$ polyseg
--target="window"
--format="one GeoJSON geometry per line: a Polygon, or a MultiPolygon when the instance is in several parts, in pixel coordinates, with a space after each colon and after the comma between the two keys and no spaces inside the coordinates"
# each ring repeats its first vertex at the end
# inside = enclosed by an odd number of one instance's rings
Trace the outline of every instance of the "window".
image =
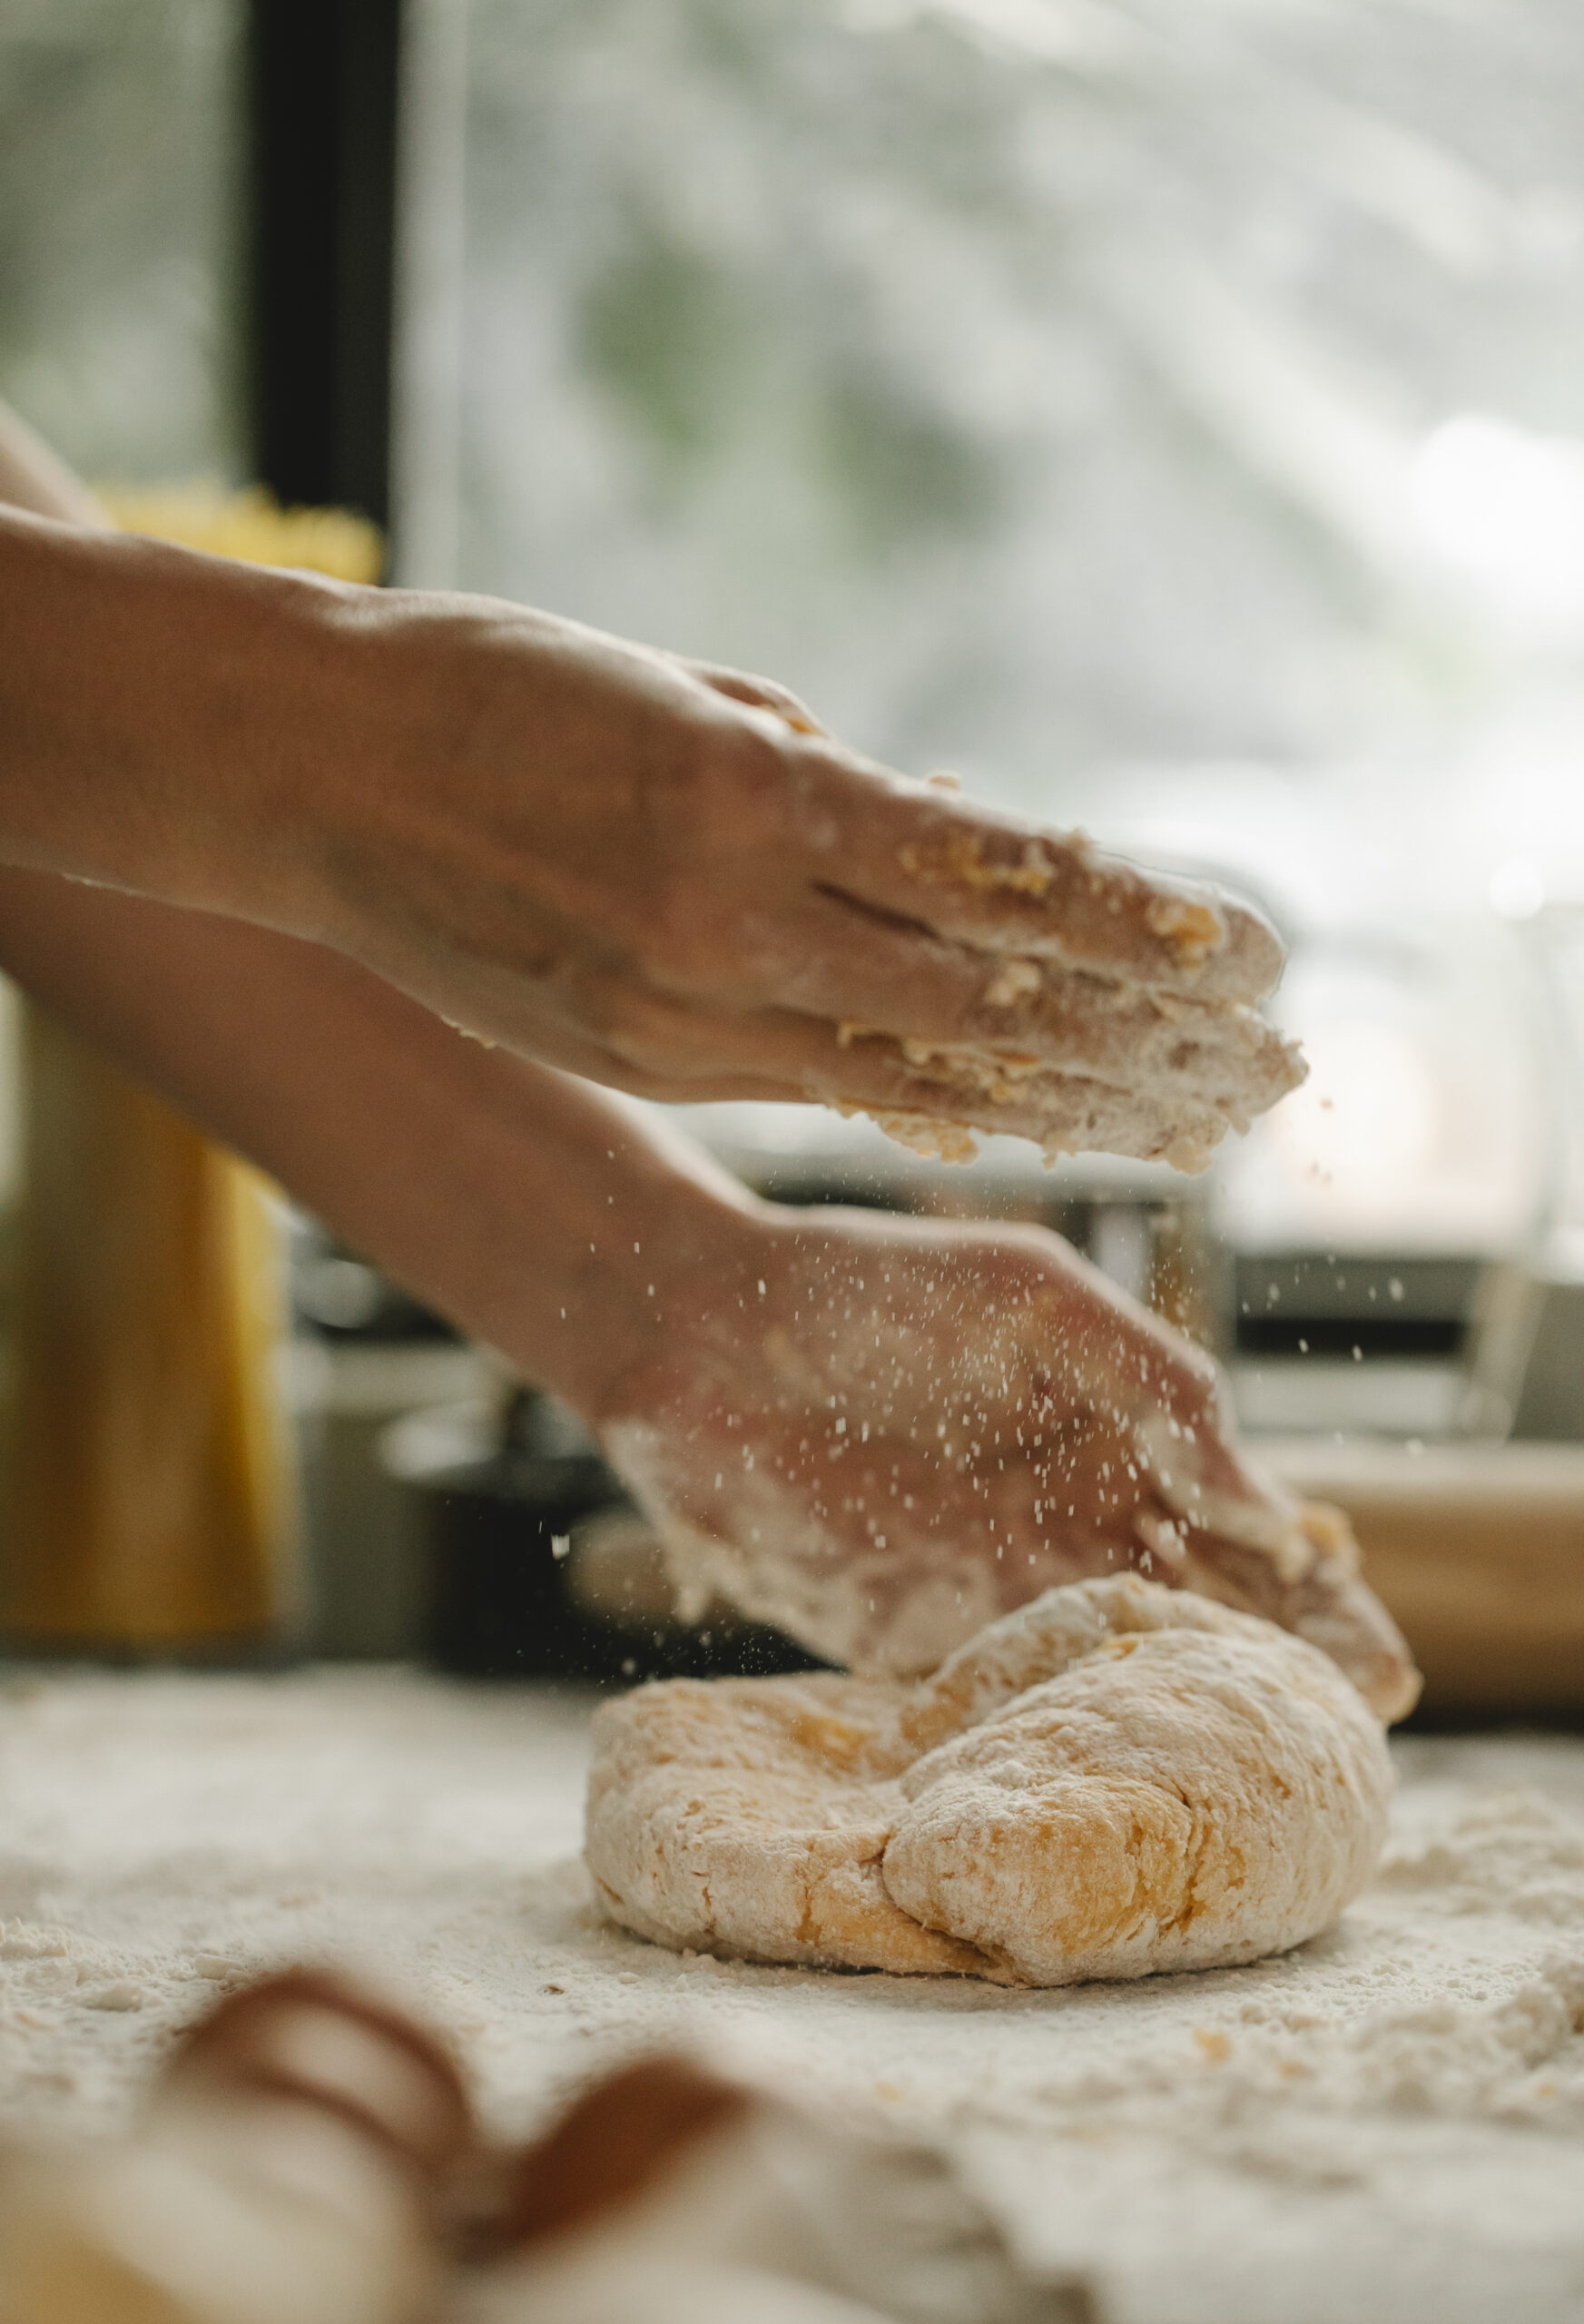
{"type": "Polygon", "coordinates": [[[1584,596],[1583,19],[1554,0],[475,0],[470,11],[462,563],[466,581],[783,677],[863,748],[907,768],[957,765],[976,788],[1035,812],[1105,816],[1162,802],[1157,780],[1121,770],[1235,762],[1307,779],[1317,766],[1385,763],[1403,797],[1461,775],[1473,823],[1491,752],[1538,686],[1572,701],[1584,596]]]}
{"type": "Polygon", "coordinates": [[[245,465],[236,351],[241,294],[237,57],[242,10],[221,0],[10,0],[0,15],[0,392],[44,429],[80,468],[95,478],[144,481],[202,474],[239,475],[245,465]]]}

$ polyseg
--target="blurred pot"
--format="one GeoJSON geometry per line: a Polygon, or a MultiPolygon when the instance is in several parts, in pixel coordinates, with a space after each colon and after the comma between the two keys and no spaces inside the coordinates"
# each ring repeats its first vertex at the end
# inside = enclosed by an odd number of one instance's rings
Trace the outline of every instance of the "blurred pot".
{"type": "Polygon", "coordinates": [[[658,1677],[756,1675],[820,1667],[781,1632],[713,1608],[697,1630],[676,1620],[660,1542],[576,1417],[554,1399],[530,1388],[517,1388],[502,1409],[474,1403],[412,1413],[385,1431],[380,1445],[381,1465],[404,1496],[408,1533],[415,1540],[426,1600],[419,1650],[434,1667],[470,1678],[547,1678],[621,1684],[658,1677]]]}

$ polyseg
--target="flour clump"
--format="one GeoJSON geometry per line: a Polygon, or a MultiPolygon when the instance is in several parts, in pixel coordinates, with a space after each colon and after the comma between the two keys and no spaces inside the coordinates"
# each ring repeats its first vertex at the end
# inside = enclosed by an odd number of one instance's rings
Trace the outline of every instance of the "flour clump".
{"type": "Polygon", "coordinates": [[[1234,1965],[1291,1947],[1327,1927],[1369,1879],[1383,1842],[1392,1779],[1382,1727],[1354,1687],[1318,1649],[1261,1619],[1126,1575],[1061,1586],[983,1630],[927,1679],[912,1683],[831,1674],[723,1682],[675,1681],[641,1688],[596,1714],[587,1817],[587,1862],[610,1917],[657,1943],[762,1961],[960,1974],[1038,1985],[1234,1965]]]}

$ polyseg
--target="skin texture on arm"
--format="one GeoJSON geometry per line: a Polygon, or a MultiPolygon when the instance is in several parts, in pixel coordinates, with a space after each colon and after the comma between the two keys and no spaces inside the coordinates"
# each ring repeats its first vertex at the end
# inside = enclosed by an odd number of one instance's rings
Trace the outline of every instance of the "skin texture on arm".
{"type": "MultiPolygon", "coordinates": [[[[0,872],[0,961],[43,1001],[258,1163],[390,1273],[585,1413],[661,1524],[690,1580],[770,1612],[831,1658],[891,1669],[922,1668],[999,1611],[1063,1579],[1131,1563],[1268,1615],[1323,1642],[1384,1711],[1401,1710],[1412,1690],[1406,1649],[1336,1543],[1310,1540],[1294,1506],[1245,1463],[1233,1443],[1215,1366],[1043,1232],[949,1226],[828,1211],[807,1216],[756,1202],[687,1143],[581,1079],[470,1040],[342,952],[266,928],[15,867],[0,872]]],[[[93,502],[13,435],[7,450],[11,487],[79,523],[93,520],[93,502]]]]}
{"type": "Polygon", "coordinates": [[[296,1196],[413,1290],[585,1413],[597,1416],[615,1377],[659,1332],[631,1244],[664,1245],[673,1270],[715,1263],[754,1208],[733,1180],[680,1138],[671,1142],[621,1101],[579,1081],[465,1039],[412,1001],[330,951],[244,925],[16,870],[0,870],[0,962],[42,1002],[287,1186],[296,1196]]]}
{"type": "Polygon", "coordinates": [[[0,516],[0,858],[254,922],[337,948],[448,1018],[548,1064],[653,1098],[814,1098],[911,1123],[971,1124],[1122,1151],[1202,1151],[1293,1085],[1297,1064],[1251,1006],[1276,980],[1281,947],[1253,911],[870,764],[832,741],[785,690],[496,600],[363,588],[229,562],[84,526],[92,504],[15,437],[10,464],[35,513],[0,516]]]}

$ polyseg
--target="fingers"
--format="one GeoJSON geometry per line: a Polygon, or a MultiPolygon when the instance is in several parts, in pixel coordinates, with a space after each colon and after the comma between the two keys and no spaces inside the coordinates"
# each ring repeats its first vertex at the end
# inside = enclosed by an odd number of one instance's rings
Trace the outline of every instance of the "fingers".
{"type": "Polygon", "coordinates": [[[818,898],[789,927],[784,952],[775,964],[776,996],[782,1004],[841,1024],[849,1036],[887,1034],[933,1049],[943,1081],[959,1078],[952,1060],[971,1052],[1014,1059],[1028,1054],[1046,1065],[1126,1087],[1157,1083],[1213,1092],[1232,1118],[1253,1117],[1296,1085],[1304,1071],[1297,1051],[1250,1009],[1127,984],[1021,955],[996,958],[921,930],[881,922],[844,897],[818,898]]]}
{"type": "Polygon", "coordinates": [[[1184,1585],[1282,1625],[1320,1649],[1346,1673],[1381,1718],[1390,1724],[1412,1709],[1422,1683],[1406,1642],[1391,1615],[1359,1574],[1350,1533],[1338,1512],[1306,1509],[1297,1513],[1297,1528],[1309,1551],[1302,1571],[1294,1576],[1268,1555],[1238,1541],[1190,1535],[1184,1585]]]}
{"type": "Polygon", "coordinates": [[[1083,835],[1050,832],[885,773],[829,759],[813,770],[806,825],[812,845],[825,855],[829,869],[814,875],[823,885],[864,905],[897,914],[978,950],[1042,959],[1208,1000],[1255,1002],[1274,987],[1284,961],[1280,941],[1262,915],[1210,888],[1151,873],[1095,849],[1083,835]]]}
{"type": "Polygon", "coordinates": [[[1389,1724],[1408,1715],[1419,1699],[1423,1681],[1401,1630],[1360,1573],[1357,1546],[1343,1513],[1321,1504],[1307,1504],[1300,1512],[1300,1526],[1317,1552],[1312,1567],[1294,1594],[1290,1627],[1330,1656],[1344,1670],[1384,1722],[1389,1724]]]}
{"type": "MultiPolygon", "coordinates": [[[[849,1112],[866,1111],[907,1145],[963,1159],[972,1156],[969,1128],[1029,1137],[1051,1154],[1100,1150],[1199,1168],[1224,1136],[1292,1088],[1302,1071],[1289,1048],[1251,1012],[1195,1012],[1186,1025],[1141,995],[1124,1006],[1082,990],[1043,995],[1047,1013],[1015,1044],[902,1037],[782,1007],[732,1009],[695,1003],[643,982],[621,964],[542,980],[532,990],[494,962],[453,962],[441,1011],[469,1030],[639,1095],[677,1103],[738,1098],[821,1103],[849,1112]],[[1132,1025],[1142,1063],[1129,1073],[1126,1056],[1132,1025]]],[[[972,971],[958,951],[930,940],[916,947],[934,1024],[946,1024],[973,1000],[972,971]]],[[[881,976],[877,932],[864,927],[858,940],[860,982],[881,976]]]]}
{"type": "MultiPolygon", "coordinates": [[[[1050,832],[973,804],[936,783],[921,785],[833,749],[802,755],[793,771],[801,805],[795,818],[816,889],[861,908],[892,915],[982,953],[1016,954],[1213,1000],[1254,1002],[1274,988],[1283,966],[1283,948],[1260,913],[1207,886],[1156,874],[1095,849],[1083,834],[1050,832]]],[[[797,696],[773,681],[679,656],[680,665],[718,694],[774,714],[795,733],[822,743],[827,733],[797,696]]]]}
{"type": "Polygon", "coordinates": [[[1137,1090],[1044,1067],[1032,1058],[1004,1058],[979,1052],[945,1050],[878,1036],[862,1040],[840,1072],[818,1055],[804,1060],[803,1093],[847,1111],[863,1111],[904,1145],[950,1159],[971,1158],[971,1144],[941,1134],[942,1126],[1030,1137],[1051,1157],[1096,1151],[1166,1163],[1188,1172],[1202,1169],[1227,1131],[1240,1125],[1235,1110],[1192,1089],[1137,1090]]]}
{"type": "Polygon", "coordinates": [[[1200,1168],[1229,1130],[1245,1127],[1251,1111],[1284,1093],[1295,1076],[1283,1047],[1266,1048],[1263,1028],[1232,1037],[1244,1046],[1230,1091],[1192,1055],[1161,1059],[1153,1083],[1140,1087],[1051,1065],[1033,1051],[931,1043],[831,1024],[788,1010],[768,1009],[734,1014],[697,1009],[653,993],[629,998],[599,1078],[678,1103],[741,1097],[822,1103],[849,1113],[866,1112],[905,1144],[959,1159],[972,1156],[963,1128],[1029,1137],[1048,1154],[1101,1151],[1200,1168]]]}
{"type": "MultiPolygon", "coordinates": [[[[1059,1480],[1045,1472],[1043,1502],[1032,1510],[1038,1530],[1058,1519],[1056,1553],[1087,1572],[1127,1565],[1172,1586],[1195,1589],[1281,1624],[1328,1654],[1387,1723],[1405,1716],[1419,1696],[1421,1679],[1396,1623],[1360,1576],[1357,1547],[1342,1512],[1298,1502],[1244,1455],[1232,1428],[1217,1366],[1154,1317],[1135,1316],[1107,1286],[1097,1290],[1081,1321],[1066,1302],[1066,1339],[1077,1354],[1058,1388],[1097,1423],[1061,1462],[1059,1480]]],[[[1056,1579],[1042,1553],[1028,1575],[1016,1554],[1005,1572],[1029,1597],[1056,1579]]]]}
{"type": "Polygon", "coordinates": [[[1246,1548],[1265,1560],[1281,1583],[1295,1581],[1312,1567],[1314,1551],[1301,1528],[1299,1505],[1289,1491],[1247,1459],[1238,1441],[1226,1378],[1215,1360],[1154,1314],[1128,1315],[1128,1304],[1107,1285],[1100,1287],[1085,1342],[1085,1389],[1097,1406],[1124,1413],[1135,1457],[1170,1525],[1186,1537],[1207,1535],[1246,1548]]]}
{"type": "Polygon", "coordinates": [[[845,1009],[834,1029],[844,1057],[819,1049],[825,1033],[801,1043],[807,1093],[838,1104],[876,1105],[889,1114],[948,1118],[1031,1137],[1053,1152],[1099,1149],[1198,1166],[1229,1128],[1239,1130],[1297,1085],[1305,1071],[1297,1051],[1250,1009],[1131,986],[1022,956],[995,960],[922,930],[882,922],[843,898],[820,898],[787,925],[783,950],[768,930],[762,939],[780,1000],[816,1020],[845,1009]]]}

